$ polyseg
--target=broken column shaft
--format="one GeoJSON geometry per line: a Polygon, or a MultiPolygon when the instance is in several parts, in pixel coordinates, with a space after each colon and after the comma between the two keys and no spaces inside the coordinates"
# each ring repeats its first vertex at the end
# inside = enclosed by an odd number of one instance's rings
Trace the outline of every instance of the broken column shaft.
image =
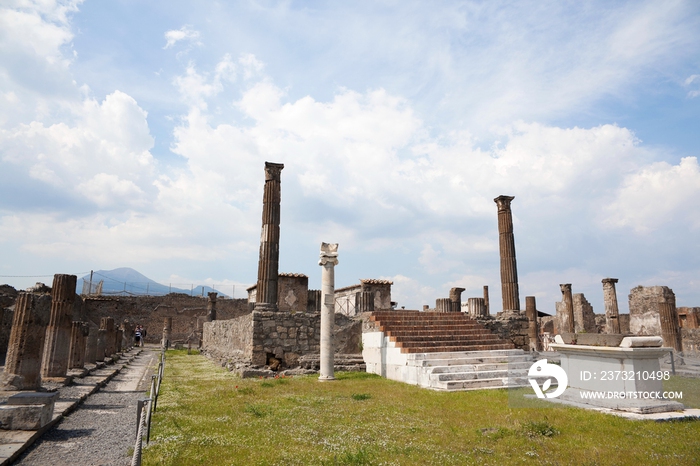
{"type": "Polygon", "coordinates": [[[526,296],[526,313],[528,320],[528,334],[530,351],[539,351],[540,349],[538,334],[539,334],[536,305],[536,298],[533,296],[526,296]]]}
{"type": "Polygon", "coordinates": [[[259,259],[255,310],[277,310],[278,269],[279,263],[280,217],[281,191],[281,171],[285,165],[275,163],[265,162],[265,182],[263,200],[262,225],[259,259]]]}
{"type": "Polygon", "coordinates": [[[0,389],[9,390],[38,390],[41,386],[41,380],[40,376],[43,352],[43,344],[50,314],[50,295],[37,295],[30,293],[20,292],[16,301],[5,366],[0,389]]]}
{"type": "Polygon", "coordinates": [[[502,292],[503,310],[520,310],[517,270],[515,245],[514,240],[512,214],[510,205],[514,197],[502,195],[494,199],[498,207],[498,223],[499,237],[501,286],[502,292]]]}
{"type": "Polygon", "coordinates": [[[603,295],[606,320],[606,329],[607,333],[616,334],[621,334],[619,319],[619,311],[615,285],[619,280],[615,278],[606,278],[602,280],[603,286],[603,295]]]}
{"type": "Polygon", "coordinates": [[[333,337],[335,305],[334,288],[334,268],[338,263],[338,244],[321,243],[321,247],[319,265],[322,266],[322,284],[321,288],[322,298],[320,333],[320,372],[319,381],[325,381],[334,380],[334,350],[333,337]]]}
{"type": "Polygon", "coordinates": [[[683,351],[682,344],[681,335],[675,303],[675,299],[671,302],[659,302],[659,316],[660,320],[662,337],[664,346],[672,348],[679,352],[683,351]]]}
{"type": "Polygon", "coordinates": [[[461,295],[466,289],[459,287],[454,287],[450,289],[450,295],[449,293],[451,304],[451,312],[461,312],[461,295]]]}
{"type": "Polygon", "coordinates": [[[208,293],[207,316],[207,322],[211,322],[216,320],[216,305],[218,292],[210,292],[208,293]]]}
{"type": "Polygon", "coordinates": [[[563,310],[560,323],[561,328],[559,329],[560,333],[575,333],[575,328],[573,304],[572,291],[571,284],[560,284],[560,288],[562,292],[562,300],[563,310]]]}
{"type": "Polygon", "coordinates": [[[170,347],[171,342],[172,324],[172,317],[164,317],[164,324],[163,333],[162,346],[166,349],[170,347]]]}
{"type": "Polygon", "coordinates": [[[80,369],[84,368],[85,362],[86,342],[89,331],[88,323],[76,321],[72,322],[71,335],[71,341],[69,363],[69,369],[80,369]]]}
{"type": "Polygon", "coordinates": [[[72,318],[77,278],[75,275],[55,274],[51,291],[52,299],[50,320],[46,332],[41,374],[42,378],[65,377],[67,373],[69,359],[72,318]]]}

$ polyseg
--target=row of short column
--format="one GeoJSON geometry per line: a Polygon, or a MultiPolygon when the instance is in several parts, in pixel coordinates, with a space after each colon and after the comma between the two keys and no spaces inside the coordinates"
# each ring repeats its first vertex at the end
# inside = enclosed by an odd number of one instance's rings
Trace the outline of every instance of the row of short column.
{"type": "Polygon", "coordinates": [[[57,274],[54,278],[51,295],[22,292],[17,296],[4,373],[0,378],[0,390],[36,390],[41,388],[41,380],[66,377],[69,369],[82,369],[86,363],[94,364],[97,360],[121,351],[123,345],[128,345],[128,323],[124,329],[116,329],[113,318],[103,318],[100,329],[90,328],[89,323],[72,321],[77,276],[57,274]]]}

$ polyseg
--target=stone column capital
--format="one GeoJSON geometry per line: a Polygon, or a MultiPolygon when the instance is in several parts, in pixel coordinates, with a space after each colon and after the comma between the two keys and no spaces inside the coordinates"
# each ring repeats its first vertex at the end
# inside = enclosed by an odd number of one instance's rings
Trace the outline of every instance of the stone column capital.
{"type": "Polygon", "coordinates": [[[281,181],[281,172],[284,167],[284,164],[268,162],[265,162],[265,181],[281,181]]]}
{"type": "Polygon", "coordinates": [[[495,201],[497,203],[498,211],[510,211],[510,205],[511,201],[516,197],[512,196],[501,195],[494,199],[494,203],[495,201]]]}
{"type": "Polygon", "coordinates": [[[563,293],[572,291],[571,290],[572,284],[560,284],[560,288],[562,292],[563,293]]]}
{"type": "Polygon", "coordinates": [[[603,284],[613,284],[618,283],[619,280],[616,278],[606,278],[602,279],[602,281],[603,284]]]}
{"type": "Polygon", "coordinates": [[[337,260],[338,252],[338,243],[327,243],[321,242],[319,265],[324,266],[329,264],[334,266],[338,264],[338,258],[337,260]]]}

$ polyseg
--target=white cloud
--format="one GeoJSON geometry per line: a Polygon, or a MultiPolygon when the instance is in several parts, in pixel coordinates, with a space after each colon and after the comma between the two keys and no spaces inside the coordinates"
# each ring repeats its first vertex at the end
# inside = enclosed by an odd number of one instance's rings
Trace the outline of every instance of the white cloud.
{"type": "Polygon", "coordinates": [[[199,31],[193,29],[188,25],[183,25],[180,29],[174,30],[170,30],[166,31],[164,35],[166,39],[166,45],[162,48],[167,49],[173,47],[177,42],[181,41],[186,40],[197,45],[201,45],[198,39],[199,39],[200,35],[199,31]]]}
{"type": "Polygon", "coordinates": [[[37,121],[0,131],[0,150],[5,168],[41,181],[89,202],[91,200],[100,207],[124,208],[131,203],[142,203],[143,190],[149,190],[155,168],[153,158],[149,152],[153,145],[146,118],[146,114],[131,97],[116,90],[101,103],[90,99],[85,101],[80,114],[75,115],[76,123],[70,126],[62,122],[47,126],[37,121]]]}
{"type": "Polygon", "coordinates": [[[626,176],[613,201],[605,210],[604,224],[613,227],[628,227],[639,233],[646,233],[663,228],[668,228],[671,222],[675,223],[675,228],[689,227],[696,229],[700,227],[700,209],[694,200],[700,196],[700,170],[696,157],[684,157],[677,166],[664,162],[658,162],[642,167],[634,173],[626,176]]]}

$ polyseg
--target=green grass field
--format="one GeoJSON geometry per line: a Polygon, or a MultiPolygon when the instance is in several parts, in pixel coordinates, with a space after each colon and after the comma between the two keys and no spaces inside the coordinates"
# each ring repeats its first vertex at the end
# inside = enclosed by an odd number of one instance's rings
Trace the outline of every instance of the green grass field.
{"type": "MultiPolygon", "coordinates": [[[[511,464],[554,465],[683,465],[700,464],[700,421],[655,422],[630,420],[586,410],[564,407],[533,400],[533,408],[510,408],[506,389],[447,393],[428,390],[363,373],[338,373],[336,382],[320,383],[315,376],[273,379],[241,379],[199,355],[187,355],[185,351],[168,351],[166,369],[151,433],[151,444],[144,450],[144,465],[360,465],[364,464],[381,465],[507,465],[511,464]]],[[[700,403],[700,383],[696,380],[673,378],[663,388],[684,391],[684,402],[700,403]]]]}

